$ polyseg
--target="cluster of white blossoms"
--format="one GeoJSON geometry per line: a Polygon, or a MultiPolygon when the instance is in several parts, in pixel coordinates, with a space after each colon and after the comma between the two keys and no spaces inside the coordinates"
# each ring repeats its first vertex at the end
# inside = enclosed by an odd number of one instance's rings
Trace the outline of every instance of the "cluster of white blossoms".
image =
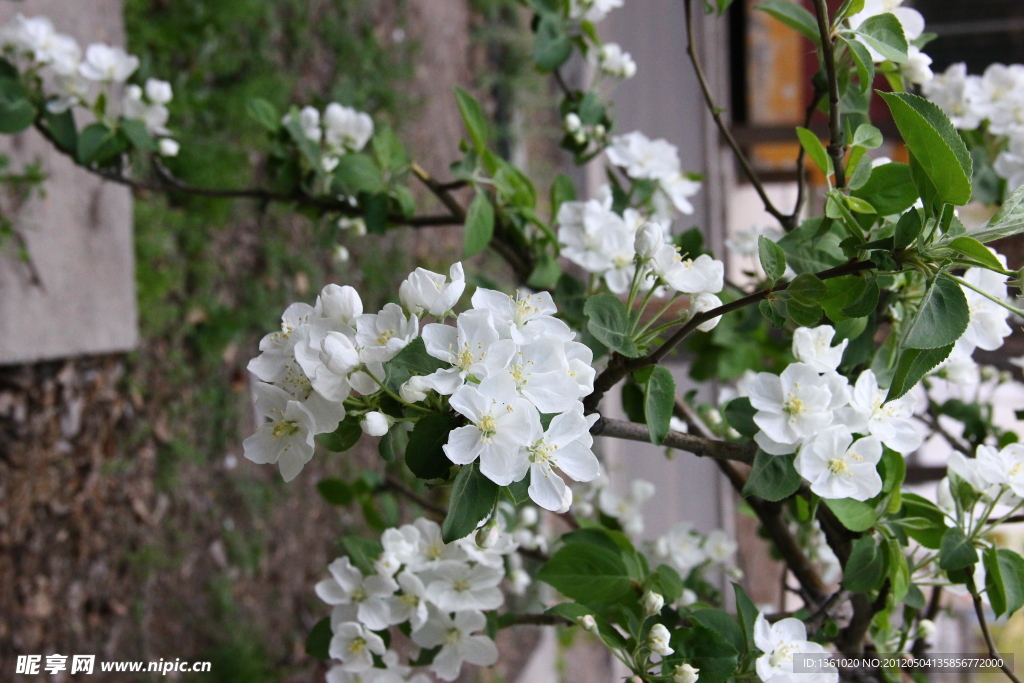
{"type": "Polygon", "coordinates": [[[956,63],[924,86],[923,93],[947,114],[955,126],[963,131],[981,128],[993,135],[1005,138],[1005,148],[997,157],[993,165],[996,172],[1007,180],[1010,191],[1024,185],[1024,65],[1016,64],[1007,66],[999,63],[990,65],[981,76],[968,74],[965,63],[956,63]]]}
{"type": "Polygon", "coordinates": [[[607,75],[623,79],[630,79],[636,74],[637,66],[630,53],[626,52],[617,43],[606,43],[597,48],[593,56],[593,61],[601,72],[607,75]]]}
{"type": "Polygon", "coordinates": [[[587,21],[595,24],[603,20],[609,12],[624,5],[624,0],[570,0],[569,7],[569,14],[572,19],[583,21],[587,21]]]}
{"type": "MultiPolygon", "coordinates": [[[[324,171],[329,173],[337,167],[340,157],[350,152],[358,152],[362,150],[373,135],[374,127],[372,118],[367,114],[342,105],[334,101],[326,106],[322,114],[318,109],[307,105],[298,112],[298,122],[304,136],[311,141],[322,146],[321,163],[324,171]]],[[[291,121],[292,113],[283,116],[282,123],[287,124],[291,121]]]]}
{"type": "MultiPolygon", "coordinates": [[[[364,314],[361,299],[353,287],[326,286],[313,306],[297,302],[284,311],[281,331],[265,336],[260,345],[261,354],[247,367],[262,382],[256,385],[256,407],[266,422],[244,443],[246,457],[258,463],[278,463],[285,480],[293,479],[313,455],[314,434],[334,431],[347,414],[346,401],[354,392],[365,397],[386,391],[407,406],[447,398],[448,405],[469,423],[451,431],[443,450],[453,464],[466,465],[479,461],[480,472],[499,485],[508,485],[530,476],[529,495],[541,508],[567,511],[573,496],[557,471],[576,481],[589,481],[601,474],[589,430],[598,416],[585,416],[581,399],[593,391],[593,354],[564,322],[554,317],[556,307],[548,293],[508,295],[479,287],[472,297],[472,308],[456,316],[454,325],[434,321],[421,329],[424,349],[442,367],[429,374],[413,375],[394,392],[384,387],[385,365],[420,334],[421,318],[447,319],[467,286],[461,264],[453,265],[449,277],[420,268],[410,274],[399,289],[401,304],[388,303],[378,314],[364,314]]],[[[352,407],[366,433],[383,437],[397,419],[361,404],[352,407]]]]}
{"type": "Polygon", "coordinates": [[[796,454],[795,467],[809,483],[813,492],[828,499],[852,498],[863,502],[881,491],[882,483],[876,467],[882,456],[882,445],[905,455],[920,447],[922,437],[912,419],[914,398],[910,395],[885,404],[886,391],[880,388],[873,372],[865,369],[853,386],[837,370],[849,340],[833,346],[834,328],[825,325],[814,328],[798,328],[794,334],[792,350],[796,360],[779,375],[760,373],[745,386],[750,402],[756,412],[753,419],[759,430],[754,439],[762,450],[772,455],[796,454]]]}
{"type": "Polygon", "coordinates": [[[692,214],[695,210],[689,199],[700,191],[701,183],[683,173],[677,147],[663,139],[652,140],[638,130],[619,136],[614,136],[606,153],[612,164],[622,168],[629,177],[635,180],[648,180],[656,183],[657,191],[654,195],[655,217],[661,220],[671,218],[673,208],[683,214],[692,214]]]}
{"type": "Polygon", "coordinates": [[[420,518],[412,524],[386,530],[380,540],[384,550],[374,563],[375,574],[364,575],[347,557],[338,558],[328,566],[330,577],[319,582],[315,588],[317,595],[332,607],[330,657],[341,662],[328,672],[327,683],[428,683],[431,677],[402,664],[398,651],[387,649],[380,633],[400,624],[408,624],[412,661],[419,658],[419,649],[437,649],[428,668],[441,679],[451,681],[458,677],[464,663],[487,667],[495,663],[499,654],[492,639],[479,633],[486,627],[485,611],[498,609],[505,602],[500,586],[506,575],[505,558],[517,551],[517,543],[497,525],[476,540],[471,536],[450,544],[443,543],[440,528],[435,522],[420,518]]]}
{"type": "MultiPolygon", "coordinates": [[[[968,326],[962,337],[958,340],[949,358],[940,365],[937,372],[941,372],[950,380],[960,384],[976,384],[979,380],[980,371],[972,356],[977,349],[992,351],[998,350],[1013,331],[1009,324],[1010,311],[992,300],[1008,301],[1009,293],[1006,277],[998,273],[982,268],[971,268],[966,271],[961,279],[971,287],[961,286],[968,302],[970,317],[968,326]]],[[[1004,256],[992,251],[1005,269],[1008,263],[1004,256]]]]}
{"type": "MultiPolygon", "coordinates": [[[[20,68],[50,78],[54,93],[48,98],[46,106],[51,113],[61,113],[76,105],[83,105],[93,109],[103,94],[103,102],[110,103],[114,85],[124,84],[139,67],[139,59],[122,48],[101,43],[90,44],[84,51],[73,37],[57,32],[49,18],[42,16],[27,18],[19,14],[0,30],[0,49],[20,68]]],[[[179,150],[178,143],[169,137],[167,104],[172,98],[171,85],[164,81],[149,78],[144,87],[128,85],[123,94],[121,116],[126,119],[143,121],[149,133],[159,138],[159,152],[165,156],[175,156],[179,150]]],[[[113,120],[110,112],[103,110],[102,115],[109,120],[113,120]]]]}
{"type": "MultiPolygon", "coordinates": [[[[902,6],[904,0],[865,0],[862,10],[848,18],[848,22],[855,31],[869,18],[885,14],[892,14],[900,23],[909,46],[907,52],[907,59],[898,64],[901,75],[913,84],[922,85],[929,83],[933,77],[931,69],[932,59],[912,43],[924,34],[925,22],[923,16],[915,9],[902,6]]],[[[865,45],[876,63],[886,61],[885,57],[869,45],[865,45]]]]}
{"type": "Polygon", "coordinates": [[[998,499],[1005,505],[1015,506],[1021,503],[1024,498],[1024,444],[1014,443],[999,449],[989,445],[978,445],[974,458],[969,458],[956,451],[950,454],[948,465],[949,470],[968,483],[978,492],[990,500],[998,499]]]}

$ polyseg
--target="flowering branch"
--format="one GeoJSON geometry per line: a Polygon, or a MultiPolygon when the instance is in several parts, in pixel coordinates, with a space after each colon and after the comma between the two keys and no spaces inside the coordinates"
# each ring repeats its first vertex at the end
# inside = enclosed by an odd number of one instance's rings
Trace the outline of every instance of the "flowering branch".
{"type": "MultiPolygon", "coordinates": [[[[991,658],[1004,661],[989,631],[985,614],[985,609],[978,590],[975,584],[973,574],[973,568],[968,570],[967,586],[972,598],[975,611],[984,640],[991,658]]],[[[1021,680],[1013,672],[1009,667],[1004,664],[999,667],[1010,680],[1014,683],[1021,683],[1021,680]]]]}
{"type": "MultiPolygon", "coordinates": [[[[681,432],[669,431],[663,442],[664,446],[686,451],[700,457],[708,457],[713,459],[739,462],[751,465],[756,449],[750,444],[741,444],[711,439],[681,432]]],[[[592,435],[611,437],[634,441],[650,443],[651,439],[648,427],[642,424],[603,417],[591,429],[592,435]]]]}

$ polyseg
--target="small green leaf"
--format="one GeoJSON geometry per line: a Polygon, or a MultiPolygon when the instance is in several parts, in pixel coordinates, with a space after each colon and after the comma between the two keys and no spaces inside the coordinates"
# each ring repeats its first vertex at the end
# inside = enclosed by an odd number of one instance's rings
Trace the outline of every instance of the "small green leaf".
{"type": "Polygon", "coordinates": [[[490,201],[484,192],[478,191],[467,209],[463,237],[463,258],[469,258],[483,251],[489,244],[493,236],[495,220],[494,211],[490,201]]]}
{"type": "Polygon", "coordinates": [[[277,133],[281,126],[281,116],[273,105],[265,99],[256,97],[247,102],[246,107],[247,114],[254,120],[271,133],[277,133]]]}
{"type": "Polygon", "coordinates": [[[407,368],[411,374],[427,375],[450,365],[432,356],[427,353],[422,337],[417,337],[400,350],[396,356],[388,364],[407,368]]]}
{"type": "Polygon", "coordinates": [[[911,210],[901,216],[896,226],[894,237],[894,248],[899,249],[908,247],[915,241],[922,231],[923,225],[919,212],[916,210],[911,210]]]}
{"type": "Polygon", "coordinates": [[[756,413],[750,402],[749,398],[745,397],[730,400],[726,405],[724,409],[724,415],[729,425],[742,435],[752,438],[759,430],[758,426],[754,423],[753,418],[756,413]]]}
{"type": "Polygon", "coordinates": [[[100,163],[123,150],[123,144],[119,145],[117,134],[102,123],[92,123],[81,131],[78,137],[77,157],[80,164],[88,166],[94,163],[100,163]]]}
{"type": "Polygon", "coordinates": [[[627,357],[639,357],[640,352],[632,338],[628,335],[629,325],[629,319],[624,305],[616,296],[606,293],[589,298],[584,307],[584,312],[588,319],[588,329],[596,338],[610,348],[627,357]]]}
{"type": "Polygon", "coordinates": [[[321,496],[329,503],[339,506],[345,506],[349,505],[354,501],[354,497],[352,489],[348,482],[337,478],[324,478],[319,481],[317,485],[317,489],[321,496]]]}
{"type": "Polygon", "coordinates": [[[330,642],[333,637],[333,633],[330,617],[324,617],[313,626],[308,635],[305,644],[305,648],[306,654],[314,658],[326,660],[330,659],[329,650],[330,642]]]}
{"type": "Polygon", "coordinates": [[[443,447],[447,442],[449,433],[456,427],[455,419],[448,414],[432,413],[418,420],[410,435],[406,450],[406,464],[415,475],[422,479],[446,479],[453,464],[443,452],[443,447]]]}
{"type": "Polygon", "coordinates": [[[940,547],[939,562],[940,568],[946,571],[958,570],[973,566],[979,559],[975,549],[960,527],[950,527],[944,533],[940,547]]]}
{"type": "Polygon", "coordinates": [[[150,152],[157,150],[157,144],[146,128],[145,124],[141,120],[133,119],[125,119],[120,122],[120,130],[128,140],[132,146],[139,150],[150,152]]]}
{"type": "Polygon", "coordinates": [[[816,275],[809,273],[805,273],[797,276],[789,285],[785,290],[788,295],[793,298],[804,303],[811,304],[818,303],[825,295],[827,290],[823,282],[816,275]]]}
{"type": "Polygon", "coordinates": [[[808,303],[800,299],[792,298],[785,302],[787,312],[790,318],[800,326],[805,327],[811,327],[817,325],[821,320],[823,313],[822,307],[816,303],[808,303]]]}
{"type": "Polygon", "coordinates": [[[341,539],[346,553],[352,564],[366,575],[375,574],[374,563],[384,551],[378,541],[349,535],[345,535],[341,539]]]}
{"type": "Polygon", "coordinates": [[[1013,551],[1008,549],[989,547],[984,551],[983,560],[986,572],[985,585],[990,603],[997,618],[1004,614],[1011,615],[1024,605],[1024,558],[1013,551]]]}
{"type": "Polygon", "coordinates": [[[918,349],[906,348],[901,351],[896,370],[888,391],[886,402],[899,399],[908,392],[928,373],[949,357],[954,345],[950,344],[944,347],[933,349],[918,349]]]}
{"type": "Polygon", "coordinates": [[[667,670],[671,671],[675,664],[686,661],[699,670],[701,683],[724,683],[734,675],[737,667],[737,651],[731,642],[716,631],[700,625],[694,625],[689,628],[678,628],[672,634],[670,645],[676,652],[664,660],[667,670]]]}
{"type": "Polygon", "coordinates": [[[315,439],[322,445],[330,451],[340,453],[348,450],[354,446],[359,440],[363,433],[359,425],[359,421],[356,416],[350,415],[341,421],[334,432],[318,434],[315,439]]]}
{"type": "Polygon", "coordinates": [[[486,148],[488,136],[488,124],[482,108],[477,100],[465,90],[455,86],[455,94],[457,102],[465,127],[478,154],[482,153],[486,148]]]}
{"type": "Polygon", "coordinates": [[[335,178],[342,186],[350,196],[356,196],[359,192],[376,193],[383,189],[383,182],[380,168],[373,158],[366,154],[361,153],[343,154],[333,172],[335,178]]]}
{"type": "Polygon", "coordinates": [[[758,246],[760,262],[767,277],[773,282],[777,281],[782,277],[786,270],[786,256],[784,251],[778,244],[762,235],[758,237],[758,246]]]}
{"type": "Polygon", "coordinates": [[[834,168],[833,163],[820,139],[811,130],[801,127],[796,128],[797,135],[802,146],[805,151],[818,168],[828,177],[834,175],[834,168]]]}
{"type": "Polygon", "coordinates": [[[749,653],[756,649],[754,642],[754,624],[758,615],[759,610],[744,590],[740,584],[733,582],[737,615],[745,635],[746,645],[745,652],[749,653]]]}
{"type": "Polygon", "coordinates": [[[911,577],[908,562],[900,544],[895,538],[888,538],[887,545],[890,583],[892,598],[897,603],[902,602],[909,589],[911,577]]]}
{"type": "Polygon", "coordinates": [[[884,140],[880,130],[872,125],[864,123],[858,126],[854,134],[852,145],[864,147],[868,149],[875,149],[881,146],[884,140]]]}
{"type": "Polygon", "coordinates": [[[1024,186],[1016,190],[1007,197],[1000,208],[984,227],[971,232],[970,235],[982,243],[987,243],[1024,232],[1024,186]]]}
{"type": "Polygon", "coordinates": [[[0,133],[7,134],[12,134],[20,132],[28,128],[35,120],[37,112],[34,106],[27,97],[27,93],[21,83],[11,78],[0,77],[0,133]]]}
{"type": "Polygon", "coordinates": [[[962,206],[970,200],[972,191],[971,185],[972,161],[964,143],[948,118],[937,105],[915,95],[907,93],[878,93],[885,100],[915,162],[934,188],[941,202],[962,206]]]}
{"type": "Polygon", "coordinates": [[[902,507],[903,517],[898,521],[900,526],[908,536],[919,542],[924,547],[930,549],[939,549],[946,529],[945,516],[941,509],[931,502],[915,494],[902,493],[902,507]]]}
{"type": "Polygon", "coordinates": [[[857,71],[861,89],[866,91],[872,85],[875,75],[875,69],[873,59],[871,54],[867,47],[851,33],[847,32],[841,34],[839,39],[846,44],[854,61],[857,71]]]}
{"type": "Polygon", "coordinates": [[[55,144],[60,151],[74,155],[77,151],[77,144],[78,135],[72,109],[68,109],[58,115],[45,110],[43,116],[46,125],[55,144]]]}
{"type": "Polygon", "coordinates": [[[875,525],[878,518],[872,505],[852,499],[824,499],[825,503],[832,511],[843,525],[848,529],[855,532],[862,532],[866,531],[875,525]]]}
{"type": "Polygon", "coordinates": [[[651,442],[655,445],[662,445],[667,434],[675,403],[675,384],[671,372],[663,366],[656,366],[644,389],[644,411],[651,438],[651,442]]]}
{"type": "Polygon", "coordinates": [[[969,308],[965,294],[958,284],[946,277],[936,277],[930,285],[903,342],[904,348],[931,349],[941,348],[956,342],[963,334],[967,328],[970,318],[969,308]]]}
{"type": "Polygon", "coordinates": [[[571,599],[584,604],[593,603],[614,602],[630,591],[631,582],[621,553],[602,546],[585,543],[570,543],[563,546],[540,570],[537,577],[571,599]]]}
{"type": "Polygon", "coordinates": [[[788,497],[797,491],[802,481],[794,466],[795,455],[783,455],[777,456],[771,455],[759,449],[756,454],[752,468],[742,492],[743,496],[755,495],[765,500],[775,502],[788,497]]]}
{"type": "Polygon", "coordinates": [[[893,13],[885,13],[869,17],[861,23],[856,32],[861,40],[887,59],[899,63],[905,62],[908,58],[907,52],[909,47],[901,23],[893,13]]]}
{"type": "Polygon", "coordinates": [[[865,593],[878,588],[887,574],[887,555],[870,534],[854,540],[852,549],[844,569],[842,585],[854,593],[865,593]]]}
{"type": "Polygon", "coordinates": [[[1002,264],[991,251],[980,242],[973,238],[968,236],[959,236],[952,240],[948,246],[960,253],[971,258],[992,270],[999,271],[1005,269],[1002,264]]]}
{"type": "Polygon", "coordinates": [[[817,45],[820,45],[820,34],[815,17],[807,9],[796,3],[785,0],[768,0],[755,7],[761,11],[766,12],[786,25],[796,30],[817,45]]]}
{"type": "Polygon", "coordinates": [[[461,468],[455,480],[451,494],[448,513],[442,525],[442,540],[446,543],[451,543],[467,536],[477,528],[478,524],[489,516],[494,508],[499,490],[498,485],[481,473],[478,461],[461,468]]]}
{"type": "Polygon", "coordinates": [[[536,65],[542,72],[549,72],[555,70],[567,61],[572,53],[572,40],[565,31],[564,20],[558,15],[551,13],[543,13],[541,17],[536,30],[533,58],[536,65]]]}

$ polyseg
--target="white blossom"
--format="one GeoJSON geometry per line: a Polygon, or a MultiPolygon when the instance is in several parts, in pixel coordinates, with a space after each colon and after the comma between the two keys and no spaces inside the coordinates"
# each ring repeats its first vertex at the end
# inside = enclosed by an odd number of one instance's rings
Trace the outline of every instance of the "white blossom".
{"type": "Polygon", "coordinates": [[[176,141],[170,138],[160,138],[158,145],[158,151],[161,156],[168,157],[173,157],[177,156],[180,150],[180,144],[176,141]]]}
{"type": "Polygon", "coordinates": [[[779,455],[792,452],[805,439],[813,437],[831,424],[833,416],[829,407],[832,401],[832,393],[824,380],[813,367],[804,363],[793,363],[779,376],[769,373],[759,373],[748,389],[751,404],[757,411],[753,419],[761,431],[756,436],[757,443],[767,452],[779,455]],[[763,434],[769,441],[758,438],[763,434]]]}
{"type": "Polygon", "coordinates": [[[654,495],[655,490],[654,485],[647,481],[640,479],[636,479],[631,482],[628,494],[620,496],[607,487],[601,489],[599,496],[599,505],[601,512],[609,516],[617,518],[620,524],[627,533],[633,536],[637,536],[643,532],[644,526],[643,518],[639,508],[654,495]]]}
{"type": "Polygon", "coordinates": [[[381,638],[361,624],[353,622],[340,624],[333,629],[333,636],[330,642],[329,651],[331,658],[341,660],[341,670],[352,672],[363,672],[373,667],[372,654],[384,655],[386,648],[381,638]]]}
{"type": "Polygon", "coordinates": [[[955,127],[966,130],[973,130],[981,124],[981,117],[968,98],[969,94],[972,88],[971,84],[976,77],[968,77],[966,69],[966,65],[962,62],[951,65],[943,74],[936,75],[922,86],[922,90],[925,96],[940,107],[950,118],[955,127]]]}
{"type": "MultiPolygon", "coordinates": [[[[391,359],[414,338],[419,335],[419,323],[416,315],[406,316],[401,306],[389,302],[379,314],[362,314],[356,320],[356,342],[362,362],[385,362],[391,359]]],[[[377,380],[383,380],[383,376],[378,376],[377,380]]]]}
{"type": "Polygon", "coordinates": [[[931,57],[921,51],[916,46],[910,45],[908,48],[908,59],[900,65],[900,72],[909,82],[919,85],[923,85],[932,79],[934,75],[930,67],[933,61],[931,57]]]}
{"type": "Polygon", "coordinates": [[[593,440],[589,430],[596,421],[597,415],[584,416],[580,403],[574,409],[554,417],[546,431],[542,429],[539,417],[535,412],[531,415],[531,435],[526,449],[530,474],[529,496],[541,508],[553,511],[567,511],[572,502],[572,492],[555,470],[560,470],[572,480],[584,482],[596,479],[600,474],[600,464],[591,449],[593,440]]]}
{"type": "Polygon", "coordinates": [[[119,83],[125,82],[139,66],[139,61],[137,57],[128,54],[123,48],[99,43],[88,45],[85,54],[85,58],[79,66],[79,72],[82,77],[95,81],[119,83]]]}
{"type": "Polygon", "coordinates": [[[485,309],[474,309],[458,315],[455,327],[436,323],[425,325],[422,335],[427,353],[435,358],[449,363],[451,367],[438,370],[424,378],[429,386],[439,393],[445,395],[453,394],[469,378],[480,380],[500,373],[508,367],[517,351],[515,343],[511,340],[499,340],[499,334],[494,324],[492,312],[485,309]]]}
{"type": "Polygon", "coordinates": [[[398,624],[408,621],[413,631],[421,628],[428,618],[428,607],[426,589],[422,581],[416,574],[409,571],[405,571],[397,576],[397,582],[400,588],[399,592],[389,599],[389,610],[392,624],[398,624]]]}
{"type": "Polygon", "coordinates": [[[575,19],[597,23],[603,20],[610,11],[623,6],[625,0],[570,0],[570,17],[575,19]]]}
{"type": "Polygon", "coordinates": [[[702,539],[693,529],[689,522],[678,522],[663,536],[656,539],[654,546],[656,553],[680,573],[683,578],[689,575],[692,570],[705,562],[708,558],[706,549],[702,548],[702,539]]]}
{"type": "Polygon", "coordinates": [[[621,46],[615,43],[606,43],[599,48],[597,55],[597,64],[601,71],[612,76],[624,79],[632,78],[636,72],[637,66],[629,53],[622,50],[621,46]]]}
{"type": "Polygon", "coordinates": [[[504,575],[504,570],[479,564],[473,566],[460,562],[445,562],[431,573],[434,577],[427,586],[426,593],[427,599],[443,612],[456,612],[468,610],[492,610],[497,608],[503,603],[503,596],[498,586],[504,575]]]}
{"type": "Polygon", "coordinates": [[[662,624],[656,622],[652,627],[648,635],[646,643],[652,652],[663,657],[671,655],[674,651],[669,645],[671,635],[666,627],[662,624]]]}
{"type": "MultiPolygon", "coordinates": [[[[976,348],[992,351],[999,349],[1003,344],[1005,338],[1011,334],[1012,330],[1008,324],[1009,310],[969,287],[961,286],[967,299],[970,313],[969,325],[957,345],[968,356],[976,348]]],[[[1006,300],[1008,293],[1005,276],[984,268],[969,268],[961,279],[999,300],[1006,300]]],[[[1006,267],[1006,260],[1004,256],[996,254],[1001,263],[1006,267]]]]}
{"type": "Polygon", "coordinates": [[[852,498],[859,501],[864,501],[878,494],[882,487],[882,480],[876,469],[882,455],[882,446],[880,440],[873,436],[859,439],[855,443],[848,427],[841,425],[828,428],[800,448],[794,464],[800,475],[809,481],[813,492],[824,498],[831,499],[852,498]]]}
{"type": "Polygon", "coordinates": [[[313,456],[315,427],[314,417],[307,408],[282,389],[266,383],[258,383],[255,388],[255,406],[260,418],[267,420],[257,428],[257,432],[244,440],[243,445],[245,458],[259,464],[278,464],[284,481],[291,481],[313,456]]]}
{"type": "Polygon", "coordinates": [[[737,547],[737,543],[728,537],[724,531],[718,530],[713,530],[705,537],[703,548],[709,559],[716,563],[723,564],[730,562],[735,554],[737,547]]]}
{"type": "Polygon", "coordinates": [[[374,129],[373,121],[369,115],[341,105],[337,103],[331,103],[325,108],[322,119],[322,123],[324,134],[324,141],[330,151],[336,154],[343,154],[347,151],[356,152],[361,151],[372,136],[374,129]]]}
{"type": "Polygon", "coordinates": [[[372,411],[365,414],[360,421],[361,430],[368,435],[376,437],[380,437],[386,435],[393,423],[393,418],[379,411],[372,411]]]}
{"type": "Polygon", "coordinates": [[[689,663],[684,663],[675,667],[672,676],[673,683],[697,683],[699,676],[699,669],[695,668],[689,663]]]}
{"type": "Polygon", "coordinates": [[[835,333],[835,329],[827,325],[823,325],[815,328],[800,327],[795,330],[792,343],[793,354],[799,362],[806,363],[820,373],[826,373],[835,371],[839,365],[849,341],[845,339],[837,346],[831,346],[835,333]]]}
{"type": "Polygon", "coordinates": [[[976,468],[977,474],[981,481],[990,486],[1008,486],[1016,496],[1024,497],[1024,445],[1018,443],[1010,444],[999,450],[991,446],[981,445],[977,447],[976,456],[976,468]]]}
{"type": "Polygon", "coordinates": [[[524,344],[534,341],[543,336],[554,337],[563,341],[571,341],[575,335],[565,322],[553,317],[557,310],[550,294],[546,292],[532,293],[517,292],[514,297],[495,290],[478,288],[471,299],[474,309],[483,309],[491,312],[493,323],[502,339],[511,339],[518,344],[524,344]]]}
{"type": "Polygon", "coordinates": [[[419,629],[412,633],[412,640],[421,647],[428,648],[441,647],[430,668],[441,680],[452,681],[457,678],[464,662],[480,666],[490,666],[497,661],[498,653],[494,642],[484,635],[472,635],[486,627],[486,618],[483,613],[475,610],[459,612],[452,616],[431,608],[429,620],[419,629]]]}
{"type": "Polygon", "coordinates": [[[419,316],[426,314],[439,317],[452,309],[458,301],[466,287],[463,267],[460,261],[451,266],[449,274],[450,281],[443,275],[419,267],[400,285],[399,296],[403,306],[412,314],[419,316]]]}
{"type": "Polygon", "coordinates": [[[838,672],[820,672],[794,676],[794,655],[799,653],[814,654],[824,654],[826,650],[819,644],[808,641],[804,623],[796,618],[786,618],[770,625],[761,612],[754,623],[754,639],[756,647],[763,653],[756,661],[755,666],[758,677],[765,683],[789,683],[799,680],[808,683],[838,683],[838,672]]]}
{"type": "Polygon", "coordinates": [[[374,631],[386,628],[391,622],[389,607],[389,600],[398,588],[398,584],[390,577],[375,574],[364,577],[359,569],[351,565],[348,556],[334,560],[328,567],[331,577],[316,584],[315,589],[317,596],[326,603],[335,607],[335,613],[331,619],[336,622],[357,621],[374,631]]]}
{"type": "Polygon", "coordinates": [[[922,436],[911,419],[915,401],[913,394],[908,394],[901,398],[885,403],[887,391],[880,389],[873,371],[865,370],[859,377],[852,392],[848,407],[840,410],[837,419],[847,425],[852,432],[871,435],[879,438],[883,444],[895,451],[906,455],[914,451],[922,444],[922,436]]]}
{"type": "Polygon", "coordinates": [[[724,288],[724,264],[705,254],[700,255],[695,259],[683,258],[678,247],[671,244],[665,244],[656,251],[651,263],[652,271],[673,289],[679,292],[691,294],[706,293],[716,294],[724,288]]]}

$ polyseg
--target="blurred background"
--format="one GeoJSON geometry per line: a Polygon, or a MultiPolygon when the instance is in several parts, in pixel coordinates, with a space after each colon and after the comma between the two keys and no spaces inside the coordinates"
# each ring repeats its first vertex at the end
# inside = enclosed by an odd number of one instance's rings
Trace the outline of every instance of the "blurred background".
{"type": "MultiPolygon", "coordinates": [[[[386,495],[338,508],[323,501],[315,485],[324,476],[350,477],[380,461],[368,438],[343,457],[317,457],[287,486],[274,470],[242,459],[241,441],[254,427],[247,363],[289,302],[311,300],[327,282],[356,285],[369,309],[395,297],[397,285],[416,264],[444,272],[462,244],[459,228],[400,229],[381,237],[359,237],[281,206],[140,192],[105,184],[76,169],[29,132],[2,141],[0,246],[0,681],[17,653],[94,653],[105,659],[188,659],[213,661],[212,681],[319,681],[327,666],[305,655],[305,635],[328,611],[312,593],[345,533],[376,534],[405,517],[401,502],[386,495]],[[18,170],[37,161],[47,177],[44,195],[18,184],[18,170]]],[[[249,99],[262,96],[278,107],[343,102],[394,126],[420,165],[444,179],[464,133],[451,90],[458,84],[480,97],[499,129],[498,149],[545,187],[556,172],[573,172],[581,196],[601,184],[600,169],[571,170],[571,158],[557,147],[562,134],[553,83],[532,69],[529,15],[513,0],[4,0],[0,20],[42,14],[84,44],[97,39],[122,44],[142,60],[138,75],[171,81],[171,120],[183,149],[171,169],[186,181],[210,187],[242,187],[260,183],[264,132],[245,112],[249,99]]],[[[619,133],[636,129],[678,145],[684,168],[706,176],[694,215],[676,228],[702,227],[707,245],[723,258],[728,237],[772,225],[751,188],[738,177],[705,110],[685,54],[680,0],[632,0],[601,24],[602,36],[633,54],[639,74],[615,90],[619,133]]],[[[803,124],[814,54],[797,34],[739,0],[725,19],[701,18],[699,48],[717,97],[727,107],[733,129],[785,207],[795,194],[793,126],[803,124]]],[[[662,449],[620,443],[603,445],[608,469],[657,482],[659,493],[646,510],[652,537],[685,518],[702,531],[723,527],[741,542],[738,561],[754,601],[785,611],[785,574],[713,466],[683,453],[667,463],[662,449]]],[[[916,4],[940,38],[928,48],[936,71],[964,59],[974,74],[993,62],[1024,62],[1024,11],[1012,0],[974,0],[967,18],[961,1],[930,0],[916,4]]],[[[611,681],[616,677],[602,650],[528,629],[501,635],[502,660],[494,671],[464,671],[464,681],[611,681]]],[[[911,475],[930,496],[945,470],[941,451],[912,462],[911,475]]],[[[954,638],[938,652],[979,651],[955,604],[944,628],[954,638]]],[[[1010,624],[997,624],[1002,650],[1024,656],[1024,622],[1019,614],[1010,624]]],[[[1007,359],[1024,355],[1020,333],[987,362],[1022,375],[1007,359]]],[[[483,253],[469,270],[509,281],[498,258],[483,253]]],[[[733,253],[729,271],[740,277],[755,261],[733,253]]],[[[1020,242],[1003,250],[1017,269],[1024,249],[1020,242]]],[[[566,77],[582,83],[588,65],[575,62],[566,77]]],[[[898,161],[903,150],[890,142],[882,152],[898,161]]],[[[674,367],[681,383],[689,371],[684,358],[674,367]]]]}

